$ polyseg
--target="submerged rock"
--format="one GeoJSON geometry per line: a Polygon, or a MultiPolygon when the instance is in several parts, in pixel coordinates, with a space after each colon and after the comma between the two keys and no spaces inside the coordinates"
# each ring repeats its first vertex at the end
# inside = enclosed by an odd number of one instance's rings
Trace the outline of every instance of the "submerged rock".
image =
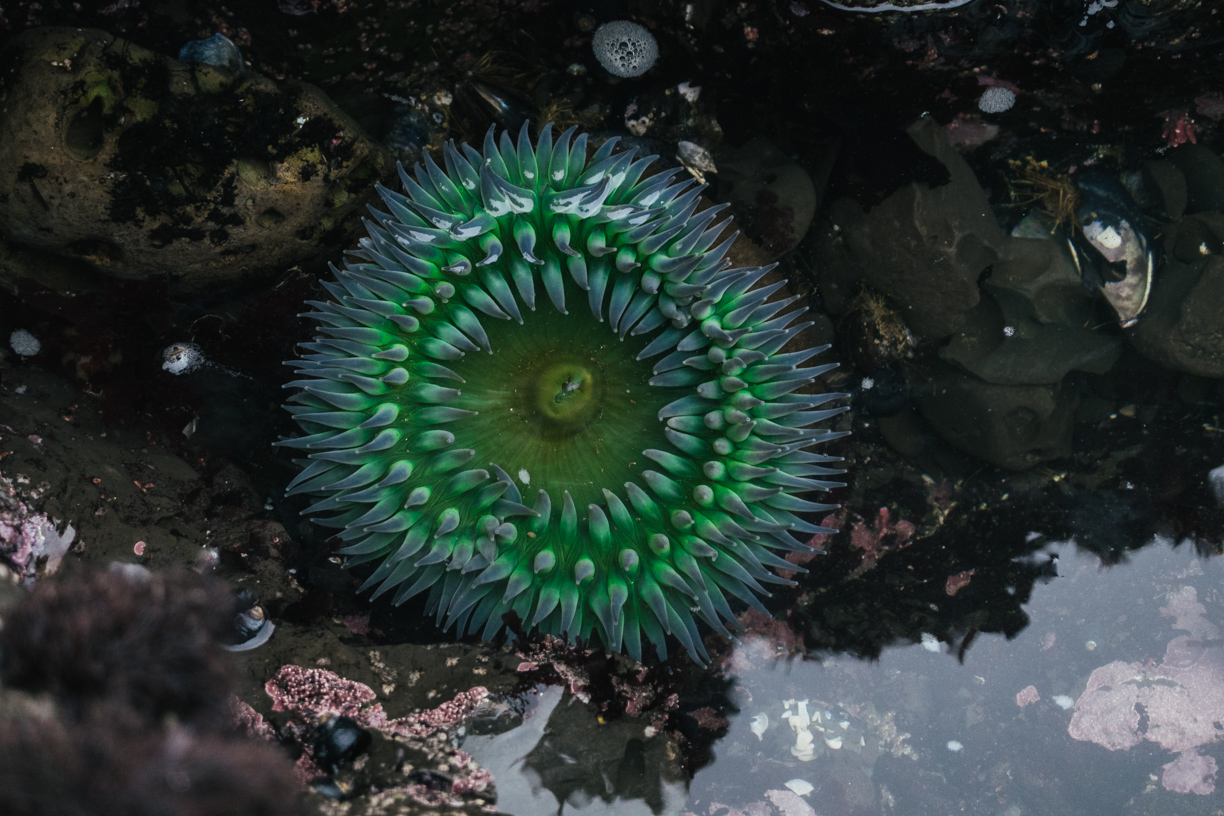
{"type": "Polygon", "coordinates": [[[1122,338],[1079,325],[1043,322],[1033,317],[1030,303],[1015,291],[997,289],[985,294],[978,306],[967,314],[966,323],[939,353],[945,359],[957,363],[986,382],[1004,385],[1054,385],[1073,369],[1101,374],[1108,372],[1121,354],[1122,338]]]}
{"type": "Polygon", "coordinates": [[[1219,316],[1224,313],[1224,259],[1217,255],[1207,255],[1194,264],[1184,264],[1171,259],[1167,260],[1155,282],[1147,311],[1131,335],[1132,344],[1145,356],[1177,370],[1203,377],[1224,378],[1224,323],[1219,316]]]}
{"type": "Polygon", "coordinates": [[[998,385],[949,369],[935,375],[929,391],[917,400],[921,413],[947,441],[964,451],[999,467],[1011,470],[1023,470],[1070,453],[1073,418],[1078,399],[1074,390],[1061,381],[1051,385],[998,385]]]}
{"type": "Polygon", "coordinates": [[[1224,212],[1224,162],[1216,152],[1204,145],[1188,144],[1168,153],[1168,159],[1183,175],[1186,188],[1186,213],[1194,213],[1208,211],[1224,212]]]}
{"type": "Polygon", "coordinates": [[[869,210],[847,198],[832,204],[832,218],[844,240],[850,261],[857,267],[860,280],[897,302],[908,325],[922,338],[943,338],[955,333],[965,321],[965,313],[977,305],[980,295],[978,280],[984,270],[1000,258],[1005,238],[975,175],[947,138],[942,128],[928,116],[906,130],[921,150],[940,161],[948,170],[950,182],[934,188],[914,180],[869,210]]]}
{"type": "Polygon", "coordinates": [[[238,280],[258,270],[285,268],[338,246],[360,219],[377,179],[390,169],[390,158],[316,87],[200,64],[185,64],[95,29],[35,27],[10,41],[2,56],[4,109],[0,126],[0,233],[16,242],[85,260],[103,274],[119,278],[169,280],[173,291],[193,293],[238,280]]]}
{"type": "Polygon", "coordinates": [[[728,193],[745,231],[761,245],[771,261],[795,248],[807,233],[816,211],[817,193],[811,178],[801,165],[789,157],[766,137],[757,137],[719,159],[720,179],[728,184],[728,193]]]}

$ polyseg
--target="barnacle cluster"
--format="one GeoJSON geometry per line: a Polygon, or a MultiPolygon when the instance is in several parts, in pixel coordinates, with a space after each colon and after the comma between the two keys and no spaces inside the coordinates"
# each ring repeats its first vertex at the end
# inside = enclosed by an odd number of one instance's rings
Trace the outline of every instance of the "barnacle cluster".
{"type": "Polygon", "coordinates": [[[806,549],[805,539],[826,530],[810,520],[831,508],[800,496],[832,487],[837,459],[808,449],[841,433],[809,427],[846,409],[828,405],[844,395],[795,393],[832,366],[803,366],[823,348],[788,350],[804,327],[793,298],[773,297],[784,284],[760,285],[767,268],[728,269],[718,205],[699,211],[702,187],[676,169],[647,176],[654,157],[639,158],[608,140],[588,157],[587,136],[544,127],[533,145],[525,125],[516,138],[488,131],[482,149],[447,144],[441,166],[429,158],[411,174],[400,168],[405,195],[379,187],[385,205],[328,289],[334,299],[310,303],[320,334],[303,346],[288,408],[307,435],[280,442],[308,454],[289,491],[319,498],[305,512],[336,530],[347,564],[377,563],[364,586],[399,603],[425,591],[440,623],[491,638],[512,610],[527,628],[573,639],[597,638],[640,659],[645,639],[664,657],[669,633],[699,660],[705,656],[697,619],[723,634],[736,627],[731,600],[759,607],[765,583],[785,583],[770,568],[797,569],[775,553],[806,549]]]}

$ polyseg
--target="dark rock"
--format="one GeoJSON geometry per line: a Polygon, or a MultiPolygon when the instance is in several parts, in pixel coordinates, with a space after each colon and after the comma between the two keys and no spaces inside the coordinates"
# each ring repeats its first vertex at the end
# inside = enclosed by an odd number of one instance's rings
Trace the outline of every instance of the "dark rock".
{"type": "Polygon", "coordinates": [[[1142,176],[1147,194],[1153,202],[1160,206],[1171,220],[1179,220],[1185,212],[1187,201],[1186,179],[1179,169],[1169,160],[1158,160],[1145,163],[1142,170],[1142,176]]]}
{"type": "Polygon", "coordinates": [[[891,366],[901,360],[912,357],[917,341],[897,309],[891,302],[870,290],[864,289],[861,294],[850,303],[848,311],[843,314],[837,327],[841,338],[840,346],[857,368],[867,371],[891,366]]]}
{"type": "Polygon", "coordinates": [[[935,371],[928,391],[917,400],[920,411],[942,437],[958,448],[989,463],[1008,470],[1023,470],[1070,453],[1073,418],[1077,401],[1076,393],[1063,382],[1050,385],[1001,385],[988,383],[974,376],[948,368],[935,371]]]}
{"type": "Polygon", "coordinates": [[[1094,313],[1092,299],[1082,283],[1079,271],[1074,264],[1065,243],[1050,237],[1040,239],[1009,237],[1003,249],[1003,257],[995,263],[990,277],[983,287],[988,290],[1008,290],[1022,297],[1027,303],[1033,318],[1041,322],[1080,326],[1091,320],[1094,313]]]}
{"type": "Polygon", "coordinates": [[[869,371],[863,380],[864,385],[858,393],[855,407],[856,413],[877,418],[892,416],[900,412],[909,402],[909,389],[904,373],[896,367],[889,367],[869,371]]]}
{"type": "Polygon", "coordinates": [[[987,382],[1006,385],[1054,385],[1073,369],[1101,374],[1109,370],[1120,356],[1122,342],[1121,338],[1082,326],[1040,322],[1033,317],[1029,302],[1015,292],[1003,289],[985,293],[977,307],[968,313],[964,326],[939,353],[943,358],[955,362],[987,382]]]}
{"type": "Polygon", "coordinates": [[[719,181],[728,183],[728,194],[738,216],[737,222],[763,249],[771,261],[792,249],[804,238],[812,222],[817,202],[816,190],[808,173],[773,143],[764,137],[757,137],[736,150],[718,157],[719,181]]]}
{"type": "Polygon", "coordinates": [[[208,38],[189,42],[183,46],[178,55],[178,61],[187,63],[205,64],[223,68],[232,72],[240,72],[245,65],[242,56],[236,45],[225,35],[218,33],[208,38]]]}
{"type": "Polygon", "coordinates": [[[294,82],[277,83],[256,74],[236,74],[215,66],[183,64],[96,29],[34,28],[11,40],[2,55],[5,110],[0,128],[0,229],[12,241],[86,260],[101,273],[118,278],[169,280],[172,291],[196,293],[262,271],[282,269],[342,245],[374,196],[373,183],[390,170],[389,156],[316,87],[294,82]]]}
{"type": "Polygon", "coordinates": [[[948,142],[943,129],[929,116],[909,127],[908,134],[921,149],[944,164],[951,175],[948,184],[933,188],[919,182],[911,182],[868,211],[852,200],[842,199],[832,205],[832,218],[843,236],[849,256],[858,268],[860,279],[897,302],[908,325],[923,338],[943,338],[955,332],[964,321],[964,314],[979,303],[978,278],[985,269],[1000,258],[1006,239],[977,180],[965,161],[948,142]]]}
{"type": "Polygon", "coordinates": [[[1208,211],[1224,212],[1224,162],[1216,152],[1204,145],[1186,144],[1168,153],[1168,158],[1185,177],[1187,201],[1186,214],[1208,211]]]}
{"type": "Polygon", "coordinates": [[[915,410],[911,407],[894,415],[878,418],[876,422],[881,434],[890,447],[898,453],[907,458],[916,458],[929,449],[934,439],[927,424],[923,422],[915,410]]]}
{"type": "Polygon", "coordinates": [[[1216,212],[1205,212],[1186,217],[1165,228],[1164,247],[1166,254],[1184,264],[1192,264],[1209,254],[1221,254],[1224,250],[1224,216],[1216,212]]]}
{"type": "Polygon", "coordinates": [[[1136,348],[1147,357],[1180,371],[1200,376],[1215,378],[1224,377],[1224,262],[1220,256],[1210,255],[1190,265],[1169,258],[1156,278],[1147,310],[1130,337],[1136,348]]]}

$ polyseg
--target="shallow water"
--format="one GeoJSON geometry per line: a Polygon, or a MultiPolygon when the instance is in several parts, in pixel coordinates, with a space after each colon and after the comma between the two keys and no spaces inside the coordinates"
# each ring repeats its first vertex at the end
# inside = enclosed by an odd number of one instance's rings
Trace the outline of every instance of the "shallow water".
{"type": "MultiPolygon", "coordinates": [[[[1224,568],[1217,559],[1201,559],[1192,547],[1157,539],[1119,564],[1103,566],[1098,557],[1068,542],[1046,545],[1037,557],[1054,559],[1058,575],[1038,585],[1023,608],[1030,622],[1015,638],[982,634],[958,660],[958,646],[927,636],[922,641],[889,647],[873,662],[845,656],[776,657],[775,644],[751,635],[735,648],[727,666],[733,706],[725,736],[713,746],[714,760],[691,779],[682,809],[682,786],[662,782],[646,796],[623,784],[611,764],[602,769],[601,799],[574,789],[569,797],[548,769],[568,766],[580,773],[581,760],[550,744],[567,725],[560,713],[581,704],[556,687],[543,690],[522,726],[506,735],[471,737],[462,745],[498,779],[499,808],[516,816],[547,812],[574,814],[696,813],[713,815],[761,812],[765,801],[787,814],[930,813],[962,812],[970,814],[1212,812],[1214,798],[1170,792],[1162,788],[1163,768],[1178,756],[1141,737],[1159,727],[1178,728],[1187,710],[1139,705],[1138,746],[1115,752],[1067,733],[1092,671],[1118,660],[1152,668],[1161,662],[1168,641],[1181,634],[1167,611],[1171,596],[1193,588],[1209,622],[1224,621],[1221,590],[1224,568]],[[800,713],[810,717],[811,754],[801,750],[800,713]]],[[[1224,697],[1224,673],[1216,671],[1208,688],[1195,688],[1188,698],[1202,711],[1219,710],[1224,697]]],[[[1222,645],[1217,632],[1201,649],[1217,662],[1222,645]]],[[[604,739],[595,725],[588,734],[595,744],[604,739]]]]}
{"type": "MultiPolygon", "coordinates": [[[[313,330],[297,317],[361,230],[336,228],[293,259],[269,261],[214,288],[208,273],[231,267],[234,238],[217,229],[180,283],[116,270],[104,249],[123,229],[129,247],[159,236],[107,209],[90,241],[72,240],[62,225],[23,232],[44,257],[2,235],[0,339],[28,329],[43,351],[0,359],[4,470],[31,509],[76,525],[71,561],[185,566],[206,551],[226,581],[255,591],[278,626],[271,642],[245,657],[243,698],[277,725],[262,685],[285,665],[317,666],[369,687],[395,716],[432,708],[477,685],[522,716],[519,727],[493,734],[451,721],[461,747],[492,775],[500,813],[750,816],[1219,814],[1218,765],[1224,761],[1224,496],[1207,475],[1224,462],[1224,318],[1187,312],[1224,298],[1224,16],[1206,0],[976,0],[934,13],[847,14],[834,6],[881,6],[874,0],[640,4],[569,2],[387,3],[376,0],[281,1],[225,12],[252,74],[316,82],[353,121],[345,129],[385,154],[386,184],[395,185],[392,161],[416,162],[427,148],[554,115],[641,149],[706,174],[710,200],[731,204],[748,266],[773,262],[812,309],[811,345],[832,343],[827,390],[852,393],[851,412],[826,424],[854,434],[819,449],[846,459],[848,485],[829,494],[840,534],[812,540],[828,554],[741,620],[749,631],[730,647],[704,628],[712,665],[696,666],[684,653],[642,665],[559,644],[456,642],[416,600],[400,608],[356,591],[365,574],[343,571],[327,531],[298,516],[306,500],[281,498],[297,468],[272,442],[296,431],[276,404],[289,373],[280,365],[313,330]],[[1149,239],[1156,294],[1133,327],[1098,292],[1103,267],[1084,274],[1040,191],[1066,193],[1084,167],[1102,170],[1117,184],[1089,194],[1139,224],[1149,239]],[[660,41],[660,63],[640,80],[605,76],[591,53],[591,26],[622,13],[647,24],[660,41]],[[210,362],[195,372],[162,367],[162,350],[187,341],[210,362]],[[909,240],[911,266],[892,265],[891,249],[909,240]],[[928,208],[903,206],[912,187],[928,208]]],[[[211,34],[209,3],[116,3],[99,12],[21,1],[0,10],[2,39],[45,25],[97,26],[171,59],[186,40],[211,34]]],[[[40,221],[48,195],[78,176],[23,163],[11,186],[40,221]]],[[[145,131],[95,177],[174,170],[145,131]]],[[[401,761],[358,779],[357,799],[405,782],[401,761]]],[[[297,131],[290,135],[337,148],[345,130],[297,131]]],[[[251,228],[276,228],[277,209],[251,228]]]]}

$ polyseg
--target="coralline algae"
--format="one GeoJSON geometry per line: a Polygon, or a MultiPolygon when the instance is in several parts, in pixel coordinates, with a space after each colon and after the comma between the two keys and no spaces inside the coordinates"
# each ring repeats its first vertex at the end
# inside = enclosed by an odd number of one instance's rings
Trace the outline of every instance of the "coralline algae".
{"type": "Polygon", "coordinates": [[[1206,794],[1214,792],[1217,767],[1214,758],[1200,755],[1197,749],[1218,739],[1220,733],[1215,723],[1224,722],[1224,642],[1220,628],[1205,618],[1205,607],[1198,601],[1194,587],[1184,586],[1170,593],[1161,615],[1175,618],[1174,627],[1188,632],[1169,641],[1163,661],[1157,666],[1115,661],[1093,671],[1085,691],[1077,701],[1068,732],[1074,739],[1093,742],[1111,750],[1127,750],[1146,740],[1181,755],[1165,766],[1162,783],[1168,790],[1206,794]],[[1140,730],[1141,708],[1148,718],[1147,729],[1140,730]]]}

